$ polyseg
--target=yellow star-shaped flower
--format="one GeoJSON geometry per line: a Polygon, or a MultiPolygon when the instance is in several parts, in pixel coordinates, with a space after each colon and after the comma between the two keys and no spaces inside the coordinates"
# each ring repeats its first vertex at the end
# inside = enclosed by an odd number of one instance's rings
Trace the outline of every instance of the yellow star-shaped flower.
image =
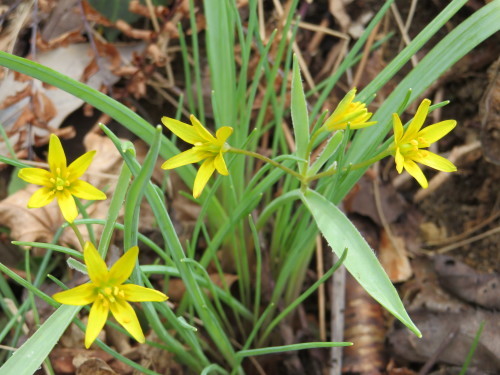
{"type": "Polygon", "coordinates": [[[417,180],[423,188],[427,188],[428,184],[427,180],[421,169],[416,163],[420,163],[441,171],[448,172],[453,172],[457,170],[456,166],[448,160],[427,150],[423,150],[449,133],[456,125],[456,120],[447,120],[428,126],[421,130],[423,124],[427,116],[431,101],[425,98],[420,105],[413,119],[405,132],[399,116],[395,113],[393,115],[394,143],[392,147],[398,173],[402,173],[404,169],[417,180]]]}
{"type": "Polygon", "coordinates": [[[345,95],[329,118],[324,123],[323,128],[328,131],[346,129],[348,123],[351,130],[368,127],[376,123],[376,121],[368,122],[372,115],[366,108],[366,104],[361,102],[353,102],[356,94],[356,88],[353,88],[345,95]]]}
{"type": "Polygon", "coordinates": [[[39,168],[24,168],[20,170],[18,176],[22,179],[29,183],[44,186],[33,194],[27,204],[28,208],[38,208],[46,205],[56,198],[64,218],[71,224],[79,214],[73,196],[83,199],[92,200],[102,200],[106,199],[106,195],[102,192],[87,182],[79,179],[85,172],[89,166],[95,154],[95,151],[88,152],[78,158],[67,167],[66,157],[60,141],[56,135],[52,134],[49,141],[48,162],[50,171],[39,168]]]}
{"type": "Polygon", "coordinates": [[[224,126],[218,129],[215,137],[206,129],[194,115],[190,115],[191,125],[187,124],[171,118],[166,117],[162,117],[162,122],[167,128],[184,141],[193,145],[192,148],[173,157],[164,162],[161,168],[166,169],[173,169],[185,165],[198,162],[204,160],[198,171],[194,182],[193,191],[193,195],[195,198],[199,197],[211,176],[216,169],[222,175],[229,175],[223,155],[230,148],[226,141],[233,132],[233,127],[224,126]]]}
{"type": "Polygon", "coordinates": [[[148,288],[132,284],[122,284],[129,278],[136,264],[139,250],[137,246],[130,248],[123,256],[119,258],[109,271],[104,261],[91,242],[86,242],[84,249],[84,259],[90,279],[89,283],[81,285],[72,289],[54,294],[53,298],[59,303],[78,306],[93,303],[89,314],[85,338],[85,347],[89,348],[104,326],[110,311],[118,322],[140,343],[145,342],[145,338],[136,314],[133,308],[127,301],[134,302],[152,301],[157,302],[165,301],[168,297],[161,292],[148,288]]]}

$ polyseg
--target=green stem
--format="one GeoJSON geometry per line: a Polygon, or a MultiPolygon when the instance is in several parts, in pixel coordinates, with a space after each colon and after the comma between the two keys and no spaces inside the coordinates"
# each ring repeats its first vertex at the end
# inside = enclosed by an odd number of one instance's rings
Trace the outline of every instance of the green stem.
{"type": "Polygon", "coordinates": [[[261,160],[274,166],[281,169],[287,173],[295,177],[300,181],[303,182],[304,180],[304,176],[303,176],[297,172],[277,162],[258,153],[241,149],[230,147],[227,151],[229,152],[246,155],[261,160]]]}
{"type": "Polygon", "coordinates": [[[74,232],[77,237],[83,251],[85,243],[85,242],[81,233],[77,226],[72,222],[68,222],[68,225],[72,228],[74,232]]]}
{"type": "MultiPolygon", "coordinates": [[[[350,165],[346,167],[342,168],[342,171],[350,170],[354,170],[364,168],[378,161],[391,154],[391,150],[386,150],[375,156],[362,162],[350,165]]],[[[331,176],[337,173],[339,171],[336,169],[332,169],[312,176],[307,179],[307,183],[319,179],[323,177],[331,176]]]]}

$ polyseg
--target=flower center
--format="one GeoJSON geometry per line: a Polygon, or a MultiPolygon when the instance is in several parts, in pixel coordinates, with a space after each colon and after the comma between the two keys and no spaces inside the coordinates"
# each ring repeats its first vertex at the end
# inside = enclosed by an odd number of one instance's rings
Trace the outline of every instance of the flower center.
{"type": "Polygon", "coordinates": [[[63,175],[61,168],[56,168],[55,174],[50,178],[50,182],[53,184],[53,188],[58,191],[61,191],[70,186],[70,182],[67,179],[69,175],[69,172],[65,171],[63,175]]]}
{"type": "Polygon", "coordinates": [[[98,293],[98,298],[102,300],[107,307],[111,304],[116,303],[117,299],[122,299],[125,297],[125,293],[117,286],[113,286],[113,287],[108,286],[103,288],[99,288],[98,293]]]}

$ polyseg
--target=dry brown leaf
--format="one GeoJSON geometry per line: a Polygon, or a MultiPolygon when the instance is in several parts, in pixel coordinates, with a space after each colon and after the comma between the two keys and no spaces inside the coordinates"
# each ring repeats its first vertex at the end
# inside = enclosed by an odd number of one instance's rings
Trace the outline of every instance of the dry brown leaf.
{"type": "Polygon", "coordinates": [[[412,275],[412,269],[408,257],[404,238],[394,235],[390,238],[385,230],[381,230],[381,234],[379,251],[378,253],[379,259],[384,269],[393,283],[400,282],[408,280],[412,275]]]}
{"type": "Polygon", "coordinates": [[[73,361],[75,365],[76,369],[76,375],[115,375],[117,374],[106,362],[99,358],[89,358],[75,357],[73,361]]]}

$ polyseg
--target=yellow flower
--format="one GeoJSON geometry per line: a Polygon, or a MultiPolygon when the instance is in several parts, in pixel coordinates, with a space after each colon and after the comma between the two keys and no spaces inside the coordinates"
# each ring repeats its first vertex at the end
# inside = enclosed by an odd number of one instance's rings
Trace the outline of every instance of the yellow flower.
{"type": "Polygon", "coordinates": [[[376,123],[377,121],[367,122],[372,115],[366,108],[365,103],[359,102],[353,102],[356,94],[356,88],[352,88],[340,102],[330,117],[325,122],[323,126],[324,129],[330,131],[345,129],[349,123],[350,129],[358,129],[370,126],[376,123]]]}
{"type": "Polygon", "coordinates": [[[158,302],[165,301],[168,297],[161,292],[148,288],[132,284],[123,284],[130,276],[135,266],[138,256],[138,247],[134,246],[118,259],[109,271],[104,261],[91,242],[86,242],[84,249],[84,259],[91,282],[79,286],[72,289],[54,294],[53,298],[59,303],[78,306],[93,303],[89,314],[85,338],[85,347],[89,348],[102,329],[107,319],[110,310],[117,321],[141,344],[146,341],[134,309],[127,301],[136,302],[153,301],[158,302]]]}
{"type": "Polygon", "coordinates": [[[199,197],[212,174],[217,170],[220,174],[225,175],[229,174],[223,155],[230,148],[226,141],[233,131],[233,128],[225,126],[218,129],[215,137],[206,129],[194,115],[190,115],[191,125],[187,124],[171,118],[166,117],[162,117],[162,122],[167,128],[184,141],[193,145],[194,147],[171,158],[164,162],[161,168],[166,169],[173,169],[185,165],[198,162],[204,160],[198,171],[194,182],[193,191],[194,198],[199,197]]]}
{"type": "Polygon", "coordinates": [[[428,188],[428,182],[421,169],[415,162],[420,163],[441,171],[449,172],[453,172],[457,170],[456,166],[448,160],[427,150],[423,150],[449,133],[456,125],[456,120],[447,120],[428,126],[421,130],[421,128],[427,116],[431,101],[425,98],[420,105],[413,119],[405,132],[399,116],[394,112],[393,117],[394,136],[393,153],[395,157],[396,166],[398,173],[402,172],[403,168],[418,181],[423,188],[428,188]]]}
{"type": "Polygon", "coordinates": [[[29,183],[44,186],[33,194],[27,204],[28,208],[37,208],[42,207],[48,204],[56,197],[64,218],[71,224],[78,215],[78,211],[73,196],[83,199],[92,200],[101,200],[106,199],[106,195],[102,192],[87,182],[79,179],[87,169],[92,161],[95,151],[88,152],[78,158],[67,167],[66,157],[60,141],[56,135],[52,134],[50,138],[48,156],[48,162],[50,171],[38,168],[24,168],[20,170],[18,176],[29,183]]]}

